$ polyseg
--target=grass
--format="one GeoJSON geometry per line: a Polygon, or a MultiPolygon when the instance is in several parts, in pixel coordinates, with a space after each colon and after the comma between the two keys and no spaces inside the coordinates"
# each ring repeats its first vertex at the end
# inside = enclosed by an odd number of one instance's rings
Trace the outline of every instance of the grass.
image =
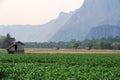
{"type": "Polygon", "coordinates": [[[54,49],[50,48],[52,49],[44,48],[26,48],[25,51],[25,53],[39,53],[37,54],[44,53],[49,53],[53,54],[57,53],[68,54],[86,54],[84,53],[89,54],[120,54],[120,50],[97,50],[91,49],[93,50],[79,49],[62,49],[58,50],[54,49]]]}
{"type": "MultiPolygon", "coordinates": [[[[93,49],[89,50],[83,49],[63,49],[57,50],[53,48],[25,48],[25,53],[30,54],[34,54],[32,53],[37,54],[44,54],[42,53],[47,54],[54,54],[58,53],[59,55],[59,53],[62,54],[120,54],[120,50],[106,50],[108,49],[104,50],[99,50],[93,49]]],[[[4,49],[0,49],[0,53],[6,53],[8,52],[4,49]]]]}

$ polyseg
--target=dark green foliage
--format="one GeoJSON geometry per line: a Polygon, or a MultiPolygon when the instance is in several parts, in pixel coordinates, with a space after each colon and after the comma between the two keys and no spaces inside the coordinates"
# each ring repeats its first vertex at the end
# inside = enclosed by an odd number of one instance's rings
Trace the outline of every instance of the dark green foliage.
{"type": "Polygon", "coordinates": [[[120,37],[116,37],[114,38],[100,39],[86,40],[79,42],[81,41],[72,40],[69,42],[61,42],[63,41],[57,42],[45,42],[41,43],[37,42],[31,42],[25,43],[25,47],[28,48],[52,48],[56,47],[63,48],[73,48],[73,44],[76,43],[77,43],[77,48],[86,49],[120,49],[120,37]]]}
{"type": "Polygon", "coordinates": [[[79,47],[79,43],[75,42],[72,44],[72,48],[77,49],[79,47]]]}
{"type": "Polygon", "coordinates": [[[38,80],[87,80],[119,80],[120,78],[120,59],[120,55],[118,54],[91,54],[93,55],[87,54],[49,54],[31,54],[17,55],[19,54],[14,55],[4,54],[0,54],[0,79],[11,80],[33,80],[31,79],[38,80]]]}
{"type": "Polygon", "coordinates": [[[5,73],[4,72],[0,72],[0,80],[5,77],[6,77],[5,73]]]}
{"type": "Polygon", "coordinates": [[[11,42],[15,41],[15,38],[13,38],[9,35],[11,34],[7,34],[6,36],[2,36],[0,39],[0,48],[7,48],[11,43],[11,42]]]}
{"type": "Polygon", "coordinates": [[[80,44],[80,41],[78,41],[74,40],[73,42],[73,40],[69,42],[61,42],[63,41],[57,42],[42,42],[44,43],[36,42],[29,42],[25,43],[25,47],[28,48],[52,48],[56,47],[63,48],[72,48],[73,43],[76,42],[79,44],[80,44]]]}
{"type": "Polygon", "coordinates": [[[0,36],[0,49],[2,47],[5,40],[5,37],[4,36],[0,36]]]}
{"type": "Polygon", "coordinates": [[[114,43],[112,43],[111,47],[114,49],[116,49],[120,50],[120,43],[118,42],[114,43]]]}

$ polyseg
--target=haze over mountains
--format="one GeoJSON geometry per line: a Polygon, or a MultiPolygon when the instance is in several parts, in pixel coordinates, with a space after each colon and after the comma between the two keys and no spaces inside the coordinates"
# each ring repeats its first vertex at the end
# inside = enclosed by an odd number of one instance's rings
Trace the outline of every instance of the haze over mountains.
{"type": "Polygon", "coordinates": [[[60,13],[58,18],[51,21],[45,24],[41,25],[34,26],[32,25],[10,25],[4,26],[6,25],[0,25],[0,34],[5,35],[7,34],[5,33],[9,33],[18,40],[25,42],[44,42],[49,41],[49,40],[56,32],[57,31],[58,31],[61,26],[69,19],[74,12],[69,13],[69,15],[66,13],[62,12],[60,13]]]}
{"type": "Polygon", "coordinates": [[[67,13],[61,12],[58,18],[51,21],[45,24],[36,26],[28,25],[17,25],[11,26],[13,25],[7,26],[1,25],[0,28],[0,34],[5,35],[6,33],[10,33],[12,35],[18,40],[20,40],[26,42],[31,42],[38,41],[36,42],[43,41],[69,41],[73,39],[79,40],[83,40],[87,38],[91,39],[94,38],[104,38],[111,37],[120,36],[120,0],[85,0],[82,7],[70,13],[67,13]],[[115,33],[116,34],[111,34],[111,33],[115,33]],[[97,30],[99,32],[97,33],[97,30]]]}
{"type": "MultiPolygon", "coordinates": [[[[57,41],[61,40],[62,41],[66,40],[67,41],[72,39],[83,40],[87,37],[86,36],[90,30],[91,29],[94,27],[96,27],[100,25],[110,24],[111,25],[119,25],[120,23],[120,0],[85,0],[85,1],[83,5],[80,9],[76,10],[76,13],[64,24],[61,28],[54,36],[51,40],[57,41]]],[[[108,33],[112,33],[112,32],[108,30],[110,29],[106,29],[110,32],[108,33]]]]}

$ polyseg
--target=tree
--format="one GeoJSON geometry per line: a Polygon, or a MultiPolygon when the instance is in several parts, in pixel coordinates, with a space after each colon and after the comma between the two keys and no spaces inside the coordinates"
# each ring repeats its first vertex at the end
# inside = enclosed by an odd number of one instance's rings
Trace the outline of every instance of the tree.
{"type": "Polygon", "coordinates": [[[112,45],[111,45],[113,49],[117,49],[120,50],[120,43],[116,42],[117,43],[112,43],[112,45]]]}
{"type": "Polygon", "coordinates": [[[79,43],[78,42],[74,42],[72,45],[72,48],[77,49],[79,47],[79,43]]]}
{"type": "Polygon", "coordinates": [[[84,41],[83,42],[84,48],[90,50],[93,46],[93,41],[91,40],[86,40],[84,41]]]}
{"type": "Polygon", "coordinates": [[[2,48],[4,40],[5,40],[5,36],[0,36],[0,48],[2,48]]]}
{"type": "Polygon", "coordinates": [[[15,42],[15,38],[12,38],[9,33],[8,33],[5,38],[2,44],[2,48],[7,48],[14,40],[15,42]]]}

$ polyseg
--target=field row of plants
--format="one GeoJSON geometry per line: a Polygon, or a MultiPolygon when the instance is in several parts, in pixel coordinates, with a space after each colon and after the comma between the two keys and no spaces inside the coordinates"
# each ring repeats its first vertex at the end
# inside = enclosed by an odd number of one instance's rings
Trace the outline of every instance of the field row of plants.
{"type": "Polygon", "coordinates": [[[71,54],[28,54],[18,55],[20,54],[12,55],[0,53],[0,79],[7,80],[119,80],[120,78],[120,55],[118,54],[73,54],[75,55],[71,54]]]}

